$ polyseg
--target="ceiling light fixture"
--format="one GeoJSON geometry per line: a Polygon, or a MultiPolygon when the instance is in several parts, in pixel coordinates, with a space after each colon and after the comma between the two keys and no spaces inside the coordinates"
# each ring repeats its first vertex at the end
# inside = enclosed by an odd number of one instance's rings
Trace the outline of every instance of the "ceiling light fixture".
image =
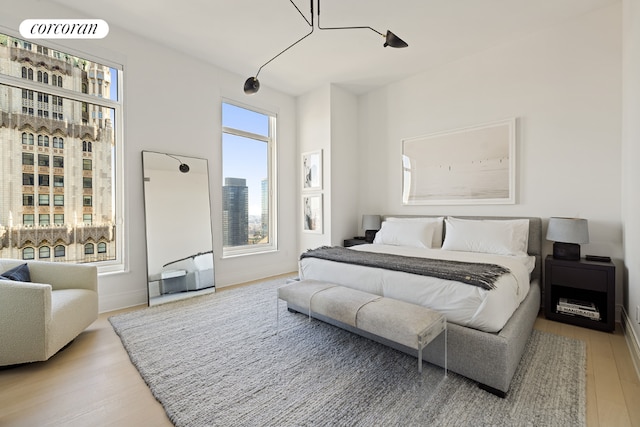
{"type": "Polygon", "coordinates": [[[180,172],[184,173],[188,173],[190,171],[190,167],[185,163],[184,163],[178,158],[172,155],[165,153],[167,156],[172,158],[176,160],[180,163],[178,168],[180,172]]]}
{"type": "MultiPolygon", "coordinates": [[[[261,66],[254,77],[249,77],[244,84],[244,92],[249,95],[258,92],[260,85],[258,76],[263,67],[267,65],[288,50],[312,34],[314,30],[314,11],[313,4],[314,0],[310,0],[310,10],[311,20],[307,19],[306,17],[292,0],[289,0],[311,28],[309,32],[280,52],[261,66]]],[[[318,29],[323,30],[356,29],[369,29],[386,39],[382,47],[404,48],[409,45],[389,30],[384,34],[369,26],[357,26],[335,27],[322,27],[320,24],[320,0],[317,0],[318,4],[317,12],[318,24],[318,29]]]]}

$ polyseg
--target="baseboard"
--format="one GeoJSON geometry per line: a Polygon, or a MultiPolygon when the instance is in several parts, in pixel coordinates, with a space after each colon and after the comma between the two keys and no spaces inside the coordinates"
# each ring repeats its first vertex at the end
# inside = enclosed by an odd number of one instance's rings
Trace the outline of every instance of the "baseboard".
{"type": "Polygon", "coordinates": [[[621,311],[621,317],[620,315],[622,329],[630,352],[632,361],[634,365],[638,378],[640,379],[640,341],[634,330],[632,326],[632,321],[626,312],[623,307],[621,311]]]}

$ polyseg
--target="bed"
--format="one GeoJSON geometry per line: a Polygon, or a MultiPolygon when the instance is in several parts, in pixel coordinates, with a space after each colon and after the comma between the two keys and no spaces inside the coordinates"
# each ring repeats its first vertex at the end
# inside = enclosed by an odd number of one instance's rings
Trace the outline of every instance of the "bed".
{"type": "MultiPolygon", "coordinates": [[[[448,369],[478,382],[481,387],[497,395],[505,396],[521,357],[539,311],[541,298],[541,219],[533,217],[434,217],[394,216],[385,218],[373,244],[356,246],[346,249],[319,248],[301,255],[299,266],[300,279],[322,280],[383,296],[423,305],[446,315],[448,323],[448,369]],[[482,284],[476,283],[474,273],[480,269],[477,263],[501,272],[482,284]],[[433,264],[434,278],[413,267],[426,264],[431,268],[434,259],[445,259],[447,262],[433,264]],[[452,276],[450,267],[439,269],[449,261],[456,265],[453,270],[467,269],[468,274],[452,276]],[[333,258],[324,252],[337,251],[342,258],[333,258]],[[389,265],[380,269],[378,262],[386,262],[385,258],[389,258],[389,265]],[[405,259],[410,272],[405,271],[405,259]],[[399,264],[403,264],[403,268],[394,268],[399,264]]],[[[435,344],[426,348],[423,359],[440,366],[445,364],[441,345],[435,344]]],[[[391,342],[353,330],[346,325],[336,324],[413,355],[414,351],[391,342]]],[[[330,319],[320,319],[335,324],[330,319]]]]}

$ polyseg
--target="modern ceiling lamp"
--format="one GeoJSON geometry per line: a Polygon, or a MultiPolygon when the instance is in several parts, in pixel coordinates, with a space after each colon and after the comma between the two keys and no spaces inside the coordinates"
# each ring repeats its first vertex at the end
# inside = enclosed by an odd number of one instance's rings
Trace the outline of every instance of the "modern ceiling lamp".
{"type": "MultiPolygon", "coordinates": [[[[300,10],[292,0],[289,0],[311,28],[309,32],[280,52],[260,67],[254,77],[249,77],[244,84],[244,91],[247,95],[257,93],[260,87],[258,76],[263,67],[264,67],[288,50],[312,34],[314,30],[314,10],[313,6],[314,0],[310,0],[310,10],[311,20],[307,19],[305,15],[300,10]]],[[[408,47],[408,44],[389,30],[384,34],[369,26],[326,27],[320,26],[320,0],[317,0],[318,4],[317,12],[318,24],[318,29],[323,30],[358,29],[369,29],[383,37],[385,40],[383,47],[388,47],[401,48],[408,47]]]]}
{"type": "Polygon", "coordinates": [[[179,162],[179,166],[178,167],[179,171],[183,173],[187,173],[190,171],[190,167],[185,163],[184,163],[178,158],[172,155],[165,153],[167,156],[176,160],[179,162]]]}

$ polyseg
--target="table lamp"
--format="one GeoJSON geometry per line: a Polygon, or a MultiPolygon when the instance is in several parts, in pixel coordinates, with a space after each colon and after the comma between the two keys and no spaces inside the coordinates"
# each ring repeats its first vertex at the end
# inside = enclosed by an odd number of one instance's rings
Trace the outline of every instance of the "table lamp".
{"type": "Polygon", "coordinates": [[[365,239],[368,243],[372,243],[378,230],[380,229],[381,225],[381,219],[380,215],[363,215],[362,220],[362,227],[365,232],[365,239]]]}
{"type": "Polygon", "coordinates": [[[554,242],[553,247],[553,258],[563,260],[580,260],[580,244],[589,243],[588,224],[586,219],[576,218],[551,217],[549,221],[546,239],[554,242]]]}

